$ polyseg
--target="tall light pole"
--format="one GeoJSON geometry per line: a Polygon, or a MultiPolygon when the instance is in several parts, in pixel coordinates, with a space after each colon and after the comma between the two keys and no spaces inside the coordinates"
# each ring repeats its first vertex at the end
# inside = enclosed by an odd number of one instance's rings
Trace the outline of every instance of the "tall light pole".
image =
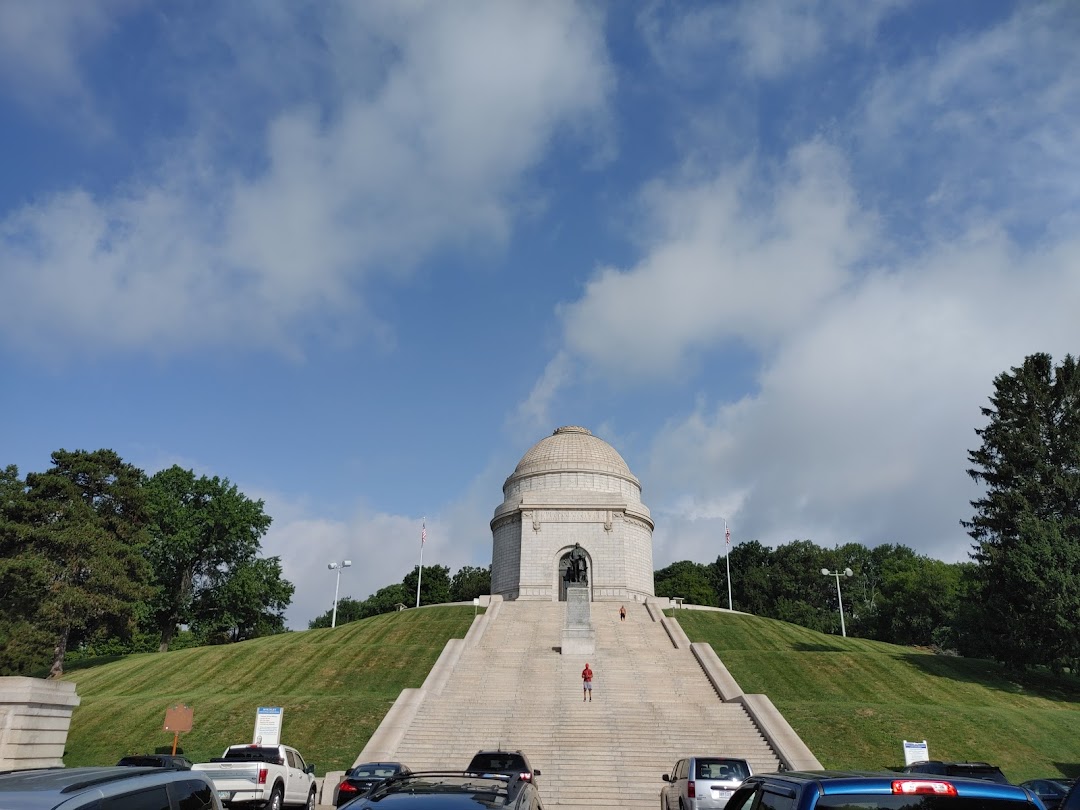
{"type": "Polygon", "coordinates": [[[841,624],[842,636],[846,637],[846,628],[844,619],[843,608],[840,584],[840,576],[849,577],[853,576],[853,572],[851,568],[846,568],[841,571],[831,571],[824,567],[821,571],[822,575],[829,576],[834,576],[836,579],[836,583],[841,624]]]}
{"type": "Polygon", "coordinates": [[[340,581],[341,570],[352,566],[351,560],[344,560],[339,562],[332,562],[328,564],[328,570],[336,570],[336,576],[335,593],[333,605],[332,620],[332,628],[336,628],[336,618],[340,581]]]}

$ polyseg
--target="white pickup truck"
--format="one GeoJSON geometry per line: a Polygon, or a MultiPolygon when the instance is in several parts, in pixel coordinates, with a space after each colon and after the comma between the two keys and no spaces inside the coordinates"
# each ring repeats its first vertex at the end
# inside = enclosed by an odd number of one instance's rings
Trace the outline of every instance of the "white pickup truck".
{"type": "Polygon", "coordinates": [[[283,806],[303,807],[307,810],[315,810],[316,798],[316,785],[314,775],[314,765],[308,765],[296,749],[286,746],[233,745],[228,748],[221,757],[193,765],[192,769],[205,773],[212,781],[223,805],[227,808],[264,808],[268,810],[282,810],[283,806]]]}

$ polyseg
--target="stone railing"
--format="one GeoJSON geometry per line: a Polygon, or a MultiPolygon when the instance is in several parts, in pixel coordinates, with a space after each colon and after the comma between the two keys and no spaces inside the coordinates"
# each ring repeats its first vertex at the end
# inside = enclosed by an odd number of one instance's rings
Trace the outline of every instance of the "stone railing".
{"type": "Polygon", "coordinates": [[[0,771],[63,766],[63,758],[72,712],[80,703],[73,682],[48,680],[26,677],[0,677],[0,771]]]}

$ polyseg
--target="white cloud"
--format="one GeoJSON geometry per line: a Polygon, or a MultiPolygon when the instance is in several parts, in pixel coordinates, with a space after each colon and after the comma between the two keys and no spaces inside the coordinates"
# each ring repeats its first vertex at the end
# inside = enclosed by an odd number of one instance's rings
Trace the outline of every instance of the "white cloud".
{"type": "Polygon", "coordinates": [[[68,121],[78,121],[85,136],[90,131],[99,131],[106,125],[95,115],[93,101],[81,74],[79,63],[84,53],[99,44],[112,30],[114,21],[140,4],[142,0],[8,0],[0,5],[0,91],[7,93],[26,107],[40,113],[62,114],[68,121]]]}
{"type": "Polygon", "coordinates": [[[661,484],[659,497],[683,517],[690,517],[719,494],[738,493],[737,508],[728,516],[740,528],[739,537],[774,544],[807,537],[821,544],[901,542],[944,559],[965,559],[969,542],[958,521],[971,516],[968,501],[977,493],[966,475],[968,450],[974,448],[994,376],[1022,362],[1024,355],[1043,350],[1061,357],[1080,342],[1080,324],[1072,314],[1080,292],[1080,239],[1025,254],[999,235],[977,235],[962,242],[937,246],[916,264],[867,276],[819,313],[806,313],[803,324],[762,367],[759,392],[737,403],[703,406],[670,424],[656,439],[649,473],[661,484]]]}
{"type": "MultiPolygon", "coordinates": [[[[309,621],[332,608],[337,573],[327,568],[329,562],[350,559],[353,567],[342,570],[339,598],[347,597],[361,601],[383,587],[398,583],[419,563],[421,516],[392,515],[362,508],[346,520],[335,520],[313,515],[311,508],[302,502],[278,495],[266,497],[266,511],[276,518],[262,544],[262,555],[281,557],[283,576],[295,585],[294,599],[286,612],[287,624],[293,630],[306,629],[309,621]]],[[[451,508],[449,516],[426,515],[427,539],[424,550],[424,566],[446,565],[452,576],[463,564],[484,567],[490,564],[490,537],[474,532],[475,525],[486,525],[486,520],[471,512],[467,503],[451,508]]]]}
{"type": "Polygon", "coordinates": [[[160,353],[225,342],[296,349],[304,320],[316,314],[333,329],[344,326],[343,314],[362,311],[363,287],[374,276],[402,275],[433,248],[504,241],[515,215],[514,195],[559,132],[582,130],[603,119],[612,81],[598,19],[569,3],[494,3],[481,8],[434,4],[373,6],[368,24],[389,41],[396,55],[371,93],[336,99],[326,110],[294,106],[274,114],[265,138],[265,169],[251,176],[221,169],[208,145],[195,136],[163,165],[102,197],[75,188],[10,213],[0,224],[0,281],[9,293],[0,300],[0,332],[7,341],[40,353],[153,346],[160,353]]]}
{"type": "Polygon", "coordinates": [[[701,64],[713,62],[721,45],[734,48],[736,65],[750,77],[776,79],[823,56],[830,48],[844,44],[870,44],[879,23],[907,0],[871,2],[824,0],[744,0],[740,2],[706,4],[686,10],[680,5],[669,15],[670,4],[656,3],[638,17],[638,24],[656,61],[669,72],[689,76],[701,72],[701,64]]]}
{"type": "Polygon", "coordinates": [[[818,141],[794,149],[785,165],[771,173],[767,167],[745,166],[705,182],[653,185],[644,196],[654,240],[644,259],[631,269],[602,268],[589,282],[581,299],[561,308],[567,348],[606,374],[648,378],[678,373],[691,353],[736,338],[764,348],[797,330],[805,313],[819,306],[850,280],[856,262],[863,259],[873,227],[873,219],[860,212],[838,153],[818,141]]]}
{"type": "MultiPolygon", "coordinates": [[[[925,204],[927,225],[939,219],[938,230],[962,231],[987,216],[1032,230],[1065,233],[1076,230],[1076,207],[1080,200],[1080,159],[1074,146],[1080,138],[1080,17],[1072,3],[1021,4],[1015,14],[996,26],[958,37],[907,63],[883,71],[869,88],[853,119],[853,131],[869,173],[894,175],[896,183],[920,190],[930,188],[925,204]]],[[[922,208],[925,203],[897,193],[898,205],[922,208]]]]}

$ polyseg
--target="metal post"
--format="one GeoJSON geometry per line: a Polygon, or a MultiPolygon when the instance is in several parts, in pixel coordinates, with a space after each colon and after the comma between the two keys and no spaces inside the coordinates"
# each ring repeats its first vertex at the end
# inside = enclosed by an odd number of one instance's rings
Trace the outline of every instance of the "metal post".
{"type": "Polygon", "coordinates": [[[732,589],[730,569],[730,562],[729,557],[731,548],[727,521],[725,517],[725,539],[726,545],[725,558],[727,578],[728,597],[729,605],[729,611],[733,610],[732,601],[732,589]]]}
{"type": "Polygon", "coordinates": [[[340,584],[341,567],[336,565],[336,578],[335,593],[333,605],[332,622],[332,629],[336,627],[336,615],[338,603],[339,588],[340,584]]]}
{"type": "Polygon", "coordinates": [[[846,638],[846,630],[840,584],[840,573],[836,572],[836,582],[838,598],[838,603],[840,614],[842,632],[842,636],[846,638]]]}
{"type": "Polygon", "coordinates": [[[423,542],[421,546],[420,562],[418,572],[418,577],[416,599],[416,607],[419,608],[420,604],[420,590],[422,574],[423,560],[423,542]]]}

